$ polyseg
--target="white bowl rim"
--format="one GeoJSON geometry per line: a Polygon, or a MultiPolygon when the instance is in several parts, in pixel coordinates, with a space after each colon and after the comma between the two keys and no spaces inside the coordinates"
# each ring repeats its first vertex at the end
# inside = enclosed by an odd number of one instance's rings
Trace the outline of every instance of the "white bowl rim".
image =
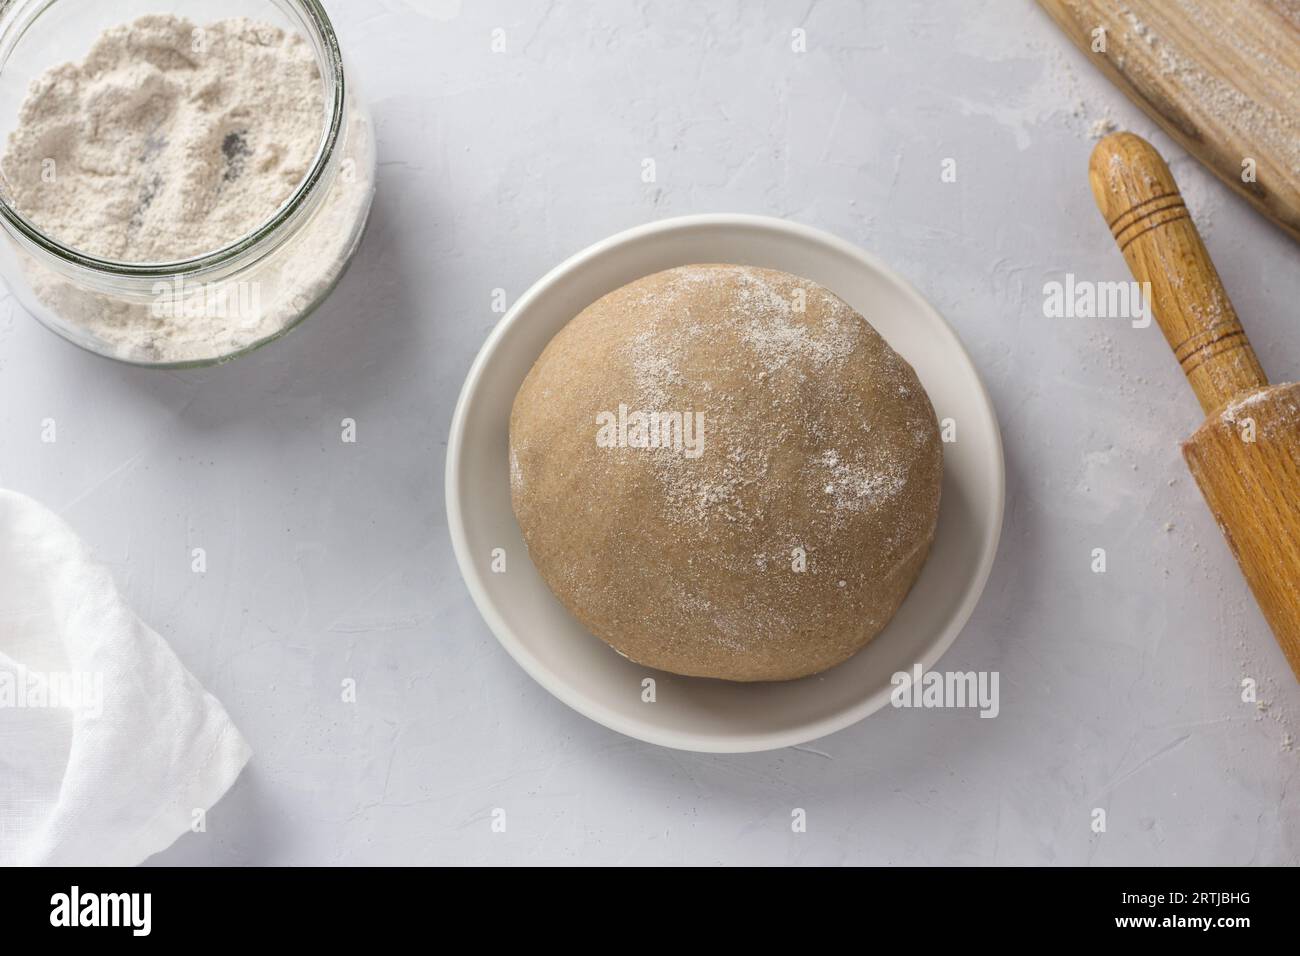
{"type": "Polygon", "coordinates": [[[486,365],[509,328],[525,314],[542,292],[592,259],[617,246],[660,233],[707,226],[762,228],[782,232],[833,248],[886,278],[933,319],[947,337],[951,359],[965,364],[983,399],[978,412],[992,437],[995,464],[992,534],[983,544],[978,568],[963,594],[958,609],[918,663],[928,671],[951,646],[968,621],[985,588],[997,554],[1005,512],[1005,461],[1002,438],[992,400],[973,360],[947,320],[901,275],[864,249],[827,231],[781,218],[755,214],[707,213],[666,218],[626,229],[594,243],[559,263],[530,286],[489,333],[469,370],[454,411],[448,441],[445,474],[445,492],[449,534],[461,576],[482,618],[507,652],[544,689],[582,715],[614,731],[645,742],[674,749],[711,753],[742,753],[763,751],[804,744],[851,726],[882,707],[889,692],[877,692],[835,714],[775,732],[757,733],[748,736],[685,734],[627,718],[591,700],[538,661],[507,624],[479,580],[479,572],[472,561],[462,513],[462,493],[459,470],[466,418],[486,365]]]}

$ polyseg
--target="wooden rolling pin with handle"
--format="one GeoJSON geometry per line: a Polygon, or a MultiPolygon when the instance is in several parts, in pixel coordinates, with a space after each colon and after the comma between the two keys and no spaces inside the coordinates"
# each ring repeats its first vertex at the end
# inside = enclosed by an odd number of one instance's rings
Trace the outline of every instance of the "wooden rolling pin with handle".
{"type": "Polygon", "coordinates": [[[1148,142],[1130,133],[1116,133],[1101,140],[1091,156],[1089,176],[1095,199],[1137,281],[1150,283],[1153,313],[1208,418],[1182,446],[1185,459],[1295,675],[1300,681],[1300,384],[1270,386],[1165,162],[1148,142]]]}

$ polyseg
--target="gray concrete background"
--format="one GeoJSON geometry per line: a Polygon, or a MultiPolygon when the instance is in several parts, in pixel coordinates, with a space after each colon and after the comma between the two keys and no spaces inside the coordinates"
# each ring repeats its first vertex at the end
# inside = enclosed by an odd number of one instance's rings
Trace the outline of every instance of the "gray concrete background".
{"type": "Polygon", "coordinates": [[[1085,174],[1093,124],[1106,118],[1152,137],[1168,157],[1273,380],[1300,379],[1297,247],[1162,136],[1100,77],[1031,2],[507,3],[329,2],[376,121],[381,157],[379,192],[366,245],[331,301],[286,340],[224,368],[182,373],[139,371],[84,354],[38,326],[10,297],[0,302],[0,481],[59,510],[112,568],[133,604],[227,707],[256,753],[201,835],[185,835],[158,863],[1298,863],[1297,783],[1300,693],[1181,463],[1177,442],[1200,422],[1198,409],[1157,329],[1134,330],[1121,320],[1043,318],[1042,285],[1068,272],[1097,281],[1129,277],[1091,201],[1085,174]],[[1009,484],[1002,550],[982,602],[944,666],[1001,672],[1001,713],[889,710],[809,747],[745,756],[694,756],[639,744],[584,720],[537,687],[495,643],[464,592],[447,540],[441,479],[449,419],[464,373],[494,321],[491,290],[504,287],[512,301],[560,259],[613,232],[655,218],[705,211],[762,212],[825,228],[879,255],[907,276],[955,326],[984,374],[1004,427],[1009,484]],[[1243,676],[1259,681],[1261,705],[1240,701],[1243,676]],[[190,572],[190,548],[207,549],[208,574],[190,572]],[[341,418],[358,421],[358,443],[339,442],[341,418]],[[41,444],[40,421],[56,418],[60,441],[41,444]],[[1108,573],[1090,572],[1092,548],[1107,548],[1108,573]],[[958,183],[940,183],[941,160],[957,159],[958,183]],[[340,681],[356,679],[358,703],[340,703],[340,681]],[[790,832],[793,807],[807,809],[807,833],[790,832]],[[494,807],[507,810],[507,833],[490,832],[494,807]],[[658,182],[640,181],[645,157],[656,159],[658,182]],[[807,53],[791,51],[793,29],[807,30],[807,53]],[[1089,828],[1096,807],[1107,810],[1107,833],[1089,828]],[[505,30],[506,53],[490,51],[492,29],[505,30]]]}

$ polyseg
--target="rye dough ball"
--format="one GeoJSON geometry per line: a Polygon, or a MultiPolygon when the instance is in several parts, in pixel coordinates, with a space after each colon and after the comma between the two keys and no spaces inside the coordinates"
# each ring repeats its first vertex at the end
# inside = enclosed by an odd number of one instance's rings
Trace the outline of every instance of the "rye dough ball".
{"type": "Polygon", "coordinates": [[[942,447],[934,410],[913,369],[848,305],[818,284],[783,272],[733,265],[701,264],[672,269],[634,281],[587,307],[554,337],[526,377],[512,406],[509,460],[513,507],[532,561],[554,594],[587,629],[634,662],[673,673],[738,681],[778,681],[811,675],[841,663],[874,638],[889,621],[919,575],[935,533],[942,475],[942,447]]]}

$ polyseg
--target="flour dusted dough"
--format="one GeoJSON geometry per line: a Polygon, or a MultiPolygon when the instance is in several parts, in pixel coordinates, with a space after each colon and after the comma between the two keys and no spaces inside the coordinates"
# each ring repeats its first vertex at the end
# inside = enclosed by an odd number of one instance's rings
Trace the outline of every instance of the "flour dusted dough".
{"type": "Polygon", "coordinates": [[[552,339],[518,391],[509,425],[512,501],[531,559],[552,591],[590,631],[636,662],[675,673],[740,681],[785,680],[816,673],[846,660],[887,624],[917,578],[933,539],[940,495],[942,453],[935,413],[912,368],[849,306],[817,284],[783,272],[731,265],[691,265],[648,276],[611,293],[581,312],[552,339]],[[654,438],[637,413],[657,413],[654,438]]]}

